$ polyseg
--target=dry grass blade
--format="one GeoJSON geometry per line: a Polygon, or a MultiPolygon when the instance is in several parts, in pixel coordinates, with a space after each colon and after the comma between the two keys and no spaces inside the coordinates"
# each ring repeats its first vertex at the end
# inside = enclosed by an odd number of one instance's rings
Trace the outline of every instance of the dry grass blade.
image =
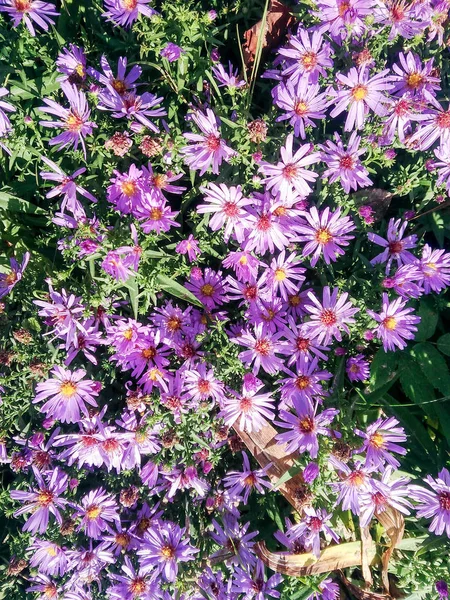
{"type": "Polygon", "coordinates": [[[362,572],[366,587],[369,588],[373,583],[373,581],[370,569],[370,552],[373,545],[373,541],[371,537],[369,527],[360,527],[361,537],[361,558],[362,572]]]}
{"type": "Polygon", "coordinates": [[[385,529],[391,541],[390,547],[385,551],[382,557],[382,579],[385,590],[389,593],[391,592],[388,571],[389,561],[396,546],[399,544],[403,537],[405,525],[404,518],[400,512],[390,506],[388,509],[380,513],[377,518],[385,529]]]}
{"type": "Polygon", "coordinates": [[[391,598],[388,594],[381,594],[364,590],[360,588],[352,583],[345,577],[343,573],[339,573],[340,579],[345,586],[351,593],[353,596],[359,600],[387,600],[391,598]]]}

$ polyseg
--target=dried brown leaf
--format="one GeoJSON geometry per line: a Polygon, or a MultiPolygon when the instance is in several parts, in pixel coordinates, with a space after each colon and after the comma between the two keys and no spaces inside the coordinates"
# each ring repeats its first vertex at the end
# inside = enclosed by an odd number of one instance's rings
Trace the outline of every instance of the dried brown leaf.
{"type": "Polygon", "coordinates": [[[405,524],[403,515],[397,510],[389,506],[386,510],[377,515],[377,518],[385,529],[387,534],[391,541],[390,547],[385,551],[382,557],[382,579],[385,590],[389,593],[391,593],[388,573],[389,561],[396,546],[399,544],[403,537],[405,524]]]}

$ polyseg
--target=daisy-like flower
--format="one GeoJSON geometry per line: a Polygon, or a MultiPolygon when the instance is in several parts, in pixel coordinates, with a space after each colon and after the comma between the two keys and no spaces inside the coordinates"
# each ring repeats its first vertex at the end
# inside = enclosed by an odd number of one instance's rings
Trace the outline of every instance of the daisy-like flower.
{"type": "Polygon", "coordinates": [[[159,236],[161,232],[167,232],[172,227],[180,227],[180,224],[173,220],[180,214],[176,211],[172,211],[170,205],[165,201],[148,201],[148,198],[140,208],[138,212],[140,221],[142,221],[141,226],[144,233],[148,233],[154,230],[159,236]]]}
{"type": "Polygon", "coordinates": [[[303,251],[303,256],[313,255],[311,259],[311,266],[315,266],[322,254],[327,265],[336,261],[338,256],[344,255],[345,252],[342,247],[348,246],[350,241],[354,236],[348,234],[356,228],[350,217],[341,217],[341,212],[340,207],[330,214],[330,210],[327,206],[320,214],[315,206],[308,211],[304,211],[301,213],[305,220],[295,225],[295,230],[300,234],[295,240],[299,242],[306,242],[303,251]]]}
{"type": "Polygon", "coordinates": [[[68,147],[72,147],[76,150],[81,143],[85,158],[86,156],[85,138],[92,134],[93,128],[98,127],[95,123],[89,120],[90,112],[85,94],[69,83],[61,82],[61,88],[70,104],[70,108],[64,108],[53,100],[49,99],[44,99],[45,106],[39,107],[40,111],[59,117],[59,120],[53,121],[40,121],[41,126],[53,128],[62,128],[64,131],[50,140],[49,145],[57,145],[59,149],[68,147]]]}
{"type": "Polygon", "coordinates": [[[370,374],[370,364],[361,353],[357,355],[349,358],[346,363],[346,371],[347,375],[352,382],[359,381],[363,381],[367,380],[370,374]]]}
{"type": "Polygon", "coordinates": [[[152,0],[104,0],[106,11],[101,15],[114,24],[129,28],[137,19],[139,14],[142,14],[148,17],[158,13],[148,5],[152,0]]]}
{"type": "Polygon", "coordinates": [[[318,357],[326,361],[328,358],[326,354],[331,348],[319,345],[308,333],[305,324],[297,325],[293,317],[289,314],[288,319],[289,327],[283,328],[283,335],[286,339],[283,349],[283,354],[287,354],[288,358],[287,365],[289,366],[298,361],[303,357],[308,361],[312,360],[314,356],[318,357]]]}
{"type": "MultiPolygon", "coordinates": [[[[233,575],[231,591],[238,597],[244,593],[244,598],[258,600],[267,600],[267,598],[280,598],[280,592],[275,589],[283,580],[282,574],[276,573],[267,579],[265,575],[265,566],[262,560],[258,559],[256,566],[251,572],[241,567],[236,567],[233,575]]],[[[230,594],[227,594],[226,598],[231,598],[230,594]]]]}
{"type": "Polygon", "coordinates": [[[345,192],[349,194],[351,189],[356,190],[373,184],[372,180],[368,177],[368,171],[362,164],[359,157],[366,152],[366,148],[360,148],[361,137],[353,131],[348,143],[347,148],[345,148],[338,133],[334,134],[335,143],[328,139],[325,144],[320,146],[322,152],[321,156],[322,160],[328,167],[323,174],[323,178],[329,178],[329,182],[332,183],[339,180],[345,192]]]}
{"type": "Polygon", "coordinates": [[[179,254],[187,254],[189,262],[195,262],[201,253],[199,246],[199,242],[196,240],[192,234],[190,234],[187,239],[183,240],[176,245],[175,251],[179,254]]]}
{"type": "Polygon", "coordinates": [[[207,204],[200,204],[197,208],[197,212],[201,214],[209,213],[213,213],[209,221],[209,226],[213,231],[217,231],[225,225],[224,234],[224,241],[227,242],[233,233],[239,243],[243,241],[245,237],[245,229],[249,228],[248,215],[245,207],[253,203],[252,199],[243,197],[241,186],[235,186],[229,187],[224,183],[217,185],[213,183],[209,183],[207,187],[200,187],[200,191],[204,194],[204,200],[207,204]]]}
{"type": "Polygon", "coordinates": [[[285,367],[284,370],[288,377],[279,381],[281,385],[281,394],[284,401],[283,405],[291,404],[293,399],[298,397],[312,402],[313,398],[320,399],[325,393],[320,382],[325,381],[331,378],[332,374],[324,370],[318,370],[318,357],[309,360],[303,353],[295,364],[295,373],[285,367]]]}
{"type": "Polygon", "coordinates": [[[294,84],[298,83],[303,80],[310,84],[316,84],[320,75],[327,77],[326,69],[333,67],[333,62],[330,57],[332,52],[330,43],[324,41],[322,34],[317,30],[311,33],[299,27],[296,35],[290,37],[288,47],[278,49],[278,54],[288,59],[287,66],[282,72],[282,77],[288,77],[290,81],[294,84]]]}
{"type": "Polygon", "coordinates": [[[419,518],[433,519],[428,529],[437,535],[441,535],[445,531],[446,535],[450,538],[450,473],[445,467],[438,473],[438,477],[434,478],[429,475],[424,479],[432,489],[432,491],[420,486],[413,485],[409,486],[410,496],[419,503],[417,514],[419,518]]]}
{"type": "Polygon", "coordinates": [[[208,310],[212,310],[227,301],[227,287],[221,271],[217,272],[207,267],[202,274],[201,271],[199,275],[191,273],[190,281],[185,284],[186,288],[196,296],[208,310]]]}
{"type": "Polygon", "coordinates": [[[229,488],[228,492],[233,499],[240,496],[241,492],[244,492],[243,499],[244,504],[247,504],[248,498],[252,490],[256,489],[259,493],[264,495],[264,487],[271,488],[271,483],[265,479],[267,471],[273,465],[269,464],[264,467],[265,468],[254,470],[251,468],[249,459],[246,453],[243,451],[243,472],[235,471],[227,473],[223,480],[225,488],[229,488]]]}
{"type": "Polygon", "coordinates": [[[432,75],[434,67],[434,58],[423,64],[419,56],[411,52],[405,54],[401,51],[398,56],[399,63],[394,63],[392,67],[395,74],[390,79],[395,83],[391,93],[398,96],[407,95],[416,98],[424,98],[429,101],[433,102],[437,90],[440,90],[440,79],[432,75]]]}
{"type": "Polygon", "coordinates": [[[192,120],[198,127],[203,134],[184,133],[184,137],[193,144],[181,149],[179,153],[185,157],[185,162],[192,170],[200,170],[200,177],[211,167],[214,174],[218,174],[220,165],[224,159],[227,163],[236,152],[229,147],[222,138],[218,127],[220,123],[212,110],[208,108],[205,114],[200,111],[195,112],[191,116],[192,120]]]}
{"type": "Polygon", "coordinates": [[[407,143],[407,137],[411,132],[413,120],[422,118],[420,114],[417,114],[417,110],[423,106],[418,102],[407,96],[404,96],[398,99],[391,98],[387,107],[387,115],[384,124],[383,134],[386,144],[392,144],[396,132],[401,143],[407,143]]]}
{"type": "Polygon", "coordinates": [[[257,202],[256,206],[248,209],[250,222],[248,231],[246,229],[246,238],[244,250],[250,252],[254,250],[257,254],[261,255],[265,254],[268,249],[272,255],[275,251],[275,247],[282,251],[285,247],[289,245],[290,238],[292,238],[292,231],[283,224],[277,213],[278,205],[273,205],[270,193],[266,192],[264,195],[255,193],[254,196],[257,202]]]}
{"type": "Polygon", "coordinates": [[[367,527],[373,517],[380,514],[391,507],[406,515],[411,514],[409,509],[414,508],[407,498],[411,496],[411,491],[408,485],[410,479],[401,477],[391,482],[391,477],[394,470],[392,466],[388,466],[383,473],[381,480],[371,479],[369,489],[361,493],[360,498],[360,522],[362,527],[367,527]]]}
{"type": "Polygon", "coordinates": [[[30,560],[30,567],[35,568],[42,574],[62,577],[66,573],[68,560],[66,554],[66,549],[53,542],[45,540],[35,539],[27,550],[32,551],[32,556],[30,560]]]}
{"type": "Polygon", "coordinates": [[[302,521],[291,529],[291,534],[296,538],[302,538],[305,547],[311,549],[316,558],[320,558],[320,533],[328,534],[337,544],[340,540],[339,536],[329,527],[328,523],[332,516],[332,514],[323,509],[315,509],[309,505],[303,508],[304,514],[302,521]]]}
{"type": "Polygon", "coordinates": [[[49,399],[39,410],[47,415],[47,416],[65,423],[76,423],[80,421],[82,412],[87,417],[89,413],[86,404],[94,407],[98,406],[93,396],[97,396],[101,388],[101,384],[95,381],[82,379],[87,373],[82,369],[78,369],[74,371],[66,370],[59,366],[55,366],[51,372],[54,377],[44,382],[38,384],[36,388],[37,393],[33,401],[34,404],[41,402],[46,399],[49,399]]]}
{"type": "Polygon", "coordinates": [[[423,280],[423,276],[418,264],[409,263],[400,267],[393,276],[385,278],[382,283],[383,287],[394,290],[399,295],[403,298],[418,298],[425,292],[420,282],[423,280]]]}
{"type": "Polygon", "coordinates": [[[320,153],[311,151],[311,144],[303,144],[294,154],[293,152],[293,135],[289,134],[286,139],[285,146],[281,148],[281,160],[275,165],[266,162],[262,162],[259,168],[260,172],[266,176],[262,183],[265,183],[268,190],[272,190],[272,194],[283,196],[289,194],[292,190],[304,197],[310,194],[312,190],[307,182],[313,182],[318,176],[317,174],[304,168],[320,161],[320,153]]]}
{"type": "Polygon", "coordinates": [[[250,525],[249,522],[241,527],[238,522],[238,518],[230,513],[225,513],[223,517],[223,528],[215,519],[211,520],[215,530],[210,534],[214,541],[223,548],[211,555],[211,558],[221,557],[222,559],[226,558],[226,564],[237,565],[244,564],[253,567],[257,561],[253,551],[254,542],[252,539],[258,535],[258,531],[247,533],[250,525]]]}
{"type": "Polygon", "coordinates": [[[116,170],[113,171],[115,177],[110,179],[112,185],[108,186],[107,191],[107,200],[113,204],[120,213],[125,214],[137,214],[137,209],[142,206],[145,194],[148,190],[143,175],[143,171],[139,169],[132,163],[129,168],[128,172],[122,173],[116,170]]]}
{"type": "Polygon", "coordinates": [[[289,119],[289,123],[294,127],[294,134],[302,139],[306,138],[305,126],[316,127],[316,123],[312,119],[321,120],[326,117],[326,110],[328,103],[326,93],[319,94],[320,86],[317,84],[311,84],[307,78],[301,78],[295,85],[289,81],[284,84],[277,86],[274,96],[274,103],[286,113],[276,119],[277,122],[289,119]]]}
{"type": "Polygon", "coordinates": [[[386,269],[387,274],[389,271],[392,263],[395,259],[398,267],[404,264],[415,263],[416,257],[407,250],[417,247],[417,236],[414,234],[403,238],[403,236],[408,225],[407,221],[402,222],[400,219],[396,220],[393,218],[389,221],[387,233],[387,240],[374,233],[368,233],[368,237],[370,241],[384,248],[384,251],[371,260],[372,265],[387,262],[386,269]]]}
{"type": "Polygon", "coordinates": [[[12,490],[10,493],[12,499],[20,501],[25,504],[19,510],[14,513],[14,517],[31,511],[32,515],[28,519],[23,527],[23,531],[28,531],[32,534],[40,533],[44,533],[48,527],[50,514],[52,514],[60,525],[63,519],[58,509],[64,509],[67,503],[67,501],[59,497],[66,491],[68,483],[68,476],[58,468],[46,473],[47,484],[45,481],[44,476],[33,466],[33,472],[39,487],[38,489],[27,492],[19,490],[12,490]]]}
{"type": "Polygon", "coordinates": [[[190,397],[199,404],[211,398],[218,403],[220,403],[224,396],[223,387],[223,383],[215,377],[213,368],[208,370],[205,363],[200,363],[196,370],[190,370],[185,372],[185,387],[190,397]]]}
{"type": "Polygon", "coordinates": [[[286,452],[289,454],[296,451],[302,453],[307,451],[312,458],[316,458],[319,450],[318,435],[330,436],[330,429],[326,426],[330,424],[339,412],[337,409],[326,409],[322,413],[317,414],[310,401],[302,396],[294,396],[292,403],[294,408],[295,414],[282,410],[280,412],[280,417],[282,421],[276,422],[277,425],[289,431],[277,434],[276,439],[282,444],[286,444],[286,452]]]}
{"type": "Polygon", "coordinates": [[[314,593],[305,600],[338,600],[339,597],[340,599],[341,591],[338,583],[334,582],[331,578],[327,578],[321,582],[318,586],[319,591],[314,593]]]}
{"type": "Polygon", "coordinates": [[[272,294],[279,294],[283,300],[287,300],[289,294],[295,294],[299,286],[303,283],[305,279],[304,275],[305,269],[294,264],[298,262],[297,254],[293,253],[286,258],[286,253],[284,249],[276,258],[272,259],[270,266],[266,270],[261,281],[271,288],[272,294]]]}
{"type": "Polygon", "coordinates": [[[78,531],[84,531],[91,539],[102,539],[102,532],[108,529],[108,523],[116,523],[119,527],[120,523],[120,519],[117,511],[118,507],[112,496],[102,488],[91,491],[81,499],[81,504],[76,508],[75,517],[81,518],[81,522],[78,527],[78,531]]]}
{"type": "MultiPolygon", "coordinates": [[[[134,65],[130,70],[128,74],[126,73],[128,61],[127,57],[120,57],[118,61],[117,70],[117,75],[114,75],[113,71],[106,57],[103,55],[100,60],[100,64],[104,73],[101,73],[92,68],[88,68],[88,73],[98,81],[107,87],[108,89],[111,88],[120,95],[125,95],[127,92],[136,90],[136,81],[142,73],[142,68],[138,65],[134,65]]],[[[103,94],[108,93],[107,90],[100,94],[100,100],[103,96],[103,94]]]]}
{"type": "Polygon", "coordinates": [[[223,418],[225,425],[231,427],[237,422],[241,430],[251,433],[260,431],[267,423],[272,421],[275,415],[274,410],[274,400],[271,393],[258,394],[259,390],[264,386],[258,385],[251,390],[244,386],[241,394],[233,393],[233,395],[225,397],[221,404],[221,411],[218,416],[223,418]]]}
{"type": "Polygon", "coordinates": [[[192,546],[187,539],[183,539],[186,534],[186,530],[173,523],[168,522],[156,529],[151,529],[145,533],[143,543],[137,554],[140,558],[141,569],[145,572],[154,569],[163,576],[164,581],[173,582],[177,579],[179,565],[180,562],[188,562],[194,559],[194,555],[199,551],[192,546]]]}
{"type": "Polygon", "coordinates": [[[126,118],[133,121],[135,120],[152,131],[159,132],[158,127],[147,117],[160,117],[167,114],[165,108],[157,106],[163,101],[163,97],[158,97],[148,92],[139,95],[132,91],[128,91],[121,94],[115,90],[112,86],[109,86],[107,93],[101,94],[99,103],[97,107],[102,110],[110,111],[112,116],[117,119],[122,118],[126,118]]]}
{"type": "Polygon", "coordinates": [[[215,77],[219,83],[219,87],[226,87],[230,89],[235,89],[244,87],[246,84],[245,80],[240,80],[238,76],[238,69],[234,70],[232,63],[229,60],[228,67],[228,73],[225,69],[223,65],[219,63],[212,68],[213,73],[215,77]]]}
{"type": "Polygon", "coordinates": [[[329,344],[333,338],[339,341],[342,339],[341,330],[349,334],[348,324],[356,322],[352,317],[359,309],[353,306],[351,302],[347,302],[348,293],[344,293],[339,296],[339,289],[335,287],[331,294],[330,289],[327,285],[323,290],[323,301],[321,303],[312,292],[308,292],[308,297],[312,304],[305,304],[305,310],[311,314],[311,320],[305,323],[308,333],[320,344],[329,344]]]}
{"type": "Polygon", "coordinates": [[[346,464],[340,461],[331,454],[329,460],[332,467],[338,472],[341,481],[330,484],[334,492],[339,493],[336,501],[336,505],[341,504],[342,511],[350,510],[356,515],[360,515],[360,497],[363,492],[369,491],[371,478],[370,475],[371,470],[364,467],[359,463],[355,463],[353,470],[346,464]]]}
{"type": "Polygon", "coordinates": [[[385,351],[395,351],[397,346],[401,350],[407,346],[406,340],[414,339],[417,329],[416,325],[420,322],[421,318],[413,314],[414,308],[405,308],[407,302],[398,297],[393,302],[389,302],[389,298],[387,294],[383,292],[383,303],[381,312],[378,314],[370,310],[366,311],[379,325],[372,331],[383,341],[383,347],[385,351]]]}
{"type": "Polygon", "coordinates": [[[433,166],[438,170],[437,186],[445,183],[447,192],[450,196],[450,144],[448,145],[442,146],[434,150],[434,154],[438,160],[433,162],[433,166]]]}
{"type": "Polygon", "coordinates": [[[224,267],[233,269],[237,278],[240,282],[247,280],[256,280],[258,272],[258,269],[261,263],[258,259],[246,251],[237,251],[228,253],[227,258],[222,261],[224,267]]]}
{"type": "Polygon", "coordinates": [[[398,468],[400,464],[396,458],[392,456],[392,452],[402,455],[406,455],[406,449],[399,445],[407,441],[407,437],[403,427],[398,427],[399,421],[393,417],[385,419],[380,418],[376,421],[367,427],[365,432],[355,428],[355,433],[364,439],[363,446],[358,449],[357,453],[366,452],[365,467],[373,467],[380,470],[386,462],[394,468],[398,468]]]}
{"type": "Polygon", "coordinates": [[[416,21],[415,8],[407,3],[406,0],[381,0],[374,5],[373,14],[375,23],[380,23],[387,27],[391,27],[388,39],[391,41],[398,35],[409,40],[422,32],[426,23],[416,21]]]}
{"type": "Polygon", "coordinates": [[[408,141],[411,145],[416,144],[419,150],[428,150],[439,138],[441,147],[450,146],[450,107],[446,110],[436,101],[433,102],[437,109],[429,109],[424,113],[415,117],[421,122],[417,130],[408,141]]]}
{"type": "Polygon", "coordinates": [[[168,60],[168,62],[174,62],[179,59],[184,52],[183,48],[182,48],[175,44],[170,42],[160,51],[160,56],[168,60]]]}
{"type": "Polygon", "coordinates": [[[421,281],[426,294],[433,292],[438,293],[450,285],[450,253],[446,253],[443,249],[433,249],[426,243],[423,248],[422,255],[419,264],[419,268],[422,276],[421,281]]]}
{"type": "Polygon", "coordinates": [[[253,364],[253,374],[257,375],[261,368],[267,373],[274,374],[278,372],[283,366],[283,361],[275,354],[281,352],[281,345],[278,340],[283,336],[281,332],[272,334],[265,328],[263,323],[260,323],[254,327],[253,332],[246,330],[239,336],[230,340],[249,349],[239,354],[239,358],[246,366],[253,364]]]}
{"type": "MultiPolygon", "coordinates": [[[[60,600],[63,589],[59,586],[47,576],[42,574],[37,574],[33,577],[30,577],[29,581],[33,584],[25,590],[27,591],[25,592],[34,594],[39,593],[38,600],[60,600]]],[[[69,600],[72,600],[67,596],[65,597],[69,600]]]]}
{"type": "Polygon", "coordinates": [[[69,44],[69,49],[65,48],[60,52],[56,61],[57,70],[63,74],[57,78],[57,81],[65,82],[66,81],[70,84],[79,85],[85,81],[86,77],[86,57],[83,49],[73,44],[69,44]]]}
{"type": "Polygon", "coordinates": [[[332,39],[339,44],[348,37],[353,38],[359,38],[368,29],[364,19],[373,13],[374,0],[320,0],[317,2],[318,12],[313,13],[319,18],[321,23],[319,31],[329,31],[332,39]]]}
{"type": "Polygon", "coordinates": [[[10,260],[10,272],[6,274],[4,273],[0,273],[0,299],[10,293],[15,286],[21,279],[30,259],[30,253],[26,252],[23,256],[21,265],[13,256],[10,260]]]}
{"type": "MultiPolygon", "coordinates": [[[[0,99],[0,138],[7,135],[12,129],[11,123],[5,112],[15,112],[16,110],[12,105],[0,99]]],[[[8,90],[3,87],[0,90],[0,98],[1,98],[9,94],[8,90]]],[[[1,11],[1,4],[0,9],[1,11]]]]}
{"type": "Polygon", "coordinates": [[[36,35],[33,23],[37,25],[45,31],[47,31],[50,24],[54,24],[54,17],[59,15],[54,4],[40,0],[0,0],[0,12],[6,12],[13,20],[13,26],[17,27],[22,20],[23,20],[32,37],[36,35]]]}
{"type": "Polygon", "coordinates": [[[347,75],[339,74],[336,75],[337,80],[348,89],[341,89],[335,93],[336,97],[335,100],[336,106],[329,115],[334,118],[344,111],[348,111],[345,126],[345,131],[349,131],[362,128],[366,117],[371,109],[377,116],[386,116],[386,110],[385,106],[388,102],[385,92],[390,90],[392,85],[388,76],[389,70],[384,70],[370,78],[369,75],[369,69],[363,67],[359,69],[352,67],[347,75]]]}
{"type": "Polygon", "coordinates": [[[124,556],[124,563],[121,567],[123,574],[111,573],[111,578],[116,584],[107,589],[108,598],[112,600],[155,600],[161,597],[161,592],[158,582],[153,579],[149,574],[145,573],[143,569],[136,570],[133,566],[129,556],[124,556]]]}

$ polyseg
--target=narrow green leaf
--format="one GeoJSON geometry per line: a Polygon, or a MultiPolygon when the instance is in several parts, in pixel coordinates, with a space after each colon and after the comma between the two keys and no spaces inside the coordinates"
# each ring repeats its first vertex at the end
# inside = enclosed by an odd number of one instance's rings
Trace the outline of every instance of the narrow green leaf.
{"type": "Polygon", "coordinates": [[[275,482],[273,486],[273,490],[274,490],[278,489],[281,485],[285,483],[291,479],[296,475],[301,472],[303,467],[299,464],[296,463],[289,469],[275,482]]]}
{"type": "Polygon", "coordinates": [[[203,308],[202,303],[188,290],[183,286],[176,281],[162,274],[157,274],[157,282],[161,289],[173,296],[179,298],[197,306],[203,308]]]}
{"type": "Polygon", "coordinates": [[[131,277],[125,282],[125,286],[128,288],[130,296],[130,300],[133,310],[134,318],[137,319],[138,313],[138,287],[136,277],[131,277]]]}
{"type": "Polygon", "coordinates": [[[16,213],[39,214],[45,214],[44,210],[36,206],[30,202],[23,200],[12,195],[7,192],[0,191],[0,208],[16,213]]]}

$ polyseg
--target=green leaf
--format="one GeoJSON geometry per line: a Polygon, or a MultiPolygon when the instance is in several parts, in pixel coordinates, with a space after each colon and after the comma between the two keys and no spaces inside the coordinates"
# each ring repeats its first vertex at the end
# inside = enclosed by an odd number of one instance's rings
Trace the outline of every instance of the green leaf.
{"type": "Polygon", "coordinates": [[[285,472],[273,485],[273,490],[274,490],[278,489],[281,485],[285,483],[291,479],[296,475],[301,472],[303,468],[301,464],[295,463],[292,467],[285,472]]]}
{"type": "Polygon", "coordinates": [[[440,352],[445,355],[450,356],[450,333],[447,333],[440,337],[437,342],[437,347],[440,352]]]}
{"type": "MultiPolygon", "coordinates": [[[[431,400],[435,398],[433,386],[428,381],[422,371],[418,366],[415,360],[410,356],[404,353],[400,354],[400,368],[401,366],[400,381],[403,389],[407,397],[413,402],[419,405],[425,401],[431,400]]],[[[425,405],[430,408],[423,409],[428,413],[432,412],[432,417],[436,416],[430,405],[425,405]]]]}
{"type": "Polygon", "coordinates": [[[179,298],[197,306],[203,308],[203,304],[188,290],[183,286],[176,281],[162,274],[157,274],[157,282],[161,289],[173,296],[179,298]]]}
{"type": "Polygon", "coordinates": [[[138,313],[138,287],[136,277],[130,277],[125,283],[125,285],[129,291],[131,304],[133,310],[134,318],[137,319],[138,313]]]}
{"type": "Polygon", "coordinates": [[[44,210],[27,201],[23,200],[12,195],[7,192],[0,191],[0,208],[16,213],[37,214],[45,214],[44,210]]]}
{"type": "Polygon", "coordinates": [[[424,341],[430,338],[434,334],[438,320],[438,314],[435,302],[433,298],[429,296],[426,296],[421,299],[418,314],[421,318],[415,338],[418,341],[424,341]]]}
{"type": "Polygon", "coordinates": [[[445,359],[439,351],[431,344],[427,342],[423,342],[415,345],[411,348],[410,353],[417,361],[430,384],[440,391],[445,396],[450,396],[450,375],[447,363],[445,359]]]}
{"type": "Polygon", "coordinates": [[[398,354],[393,352],[386,352],[381,348],[374,357],[371,364],[370,391],[372,394],[376,390],[385,386],[390,383],[392,385],[397,377],[398,363],[398,354]]]}

